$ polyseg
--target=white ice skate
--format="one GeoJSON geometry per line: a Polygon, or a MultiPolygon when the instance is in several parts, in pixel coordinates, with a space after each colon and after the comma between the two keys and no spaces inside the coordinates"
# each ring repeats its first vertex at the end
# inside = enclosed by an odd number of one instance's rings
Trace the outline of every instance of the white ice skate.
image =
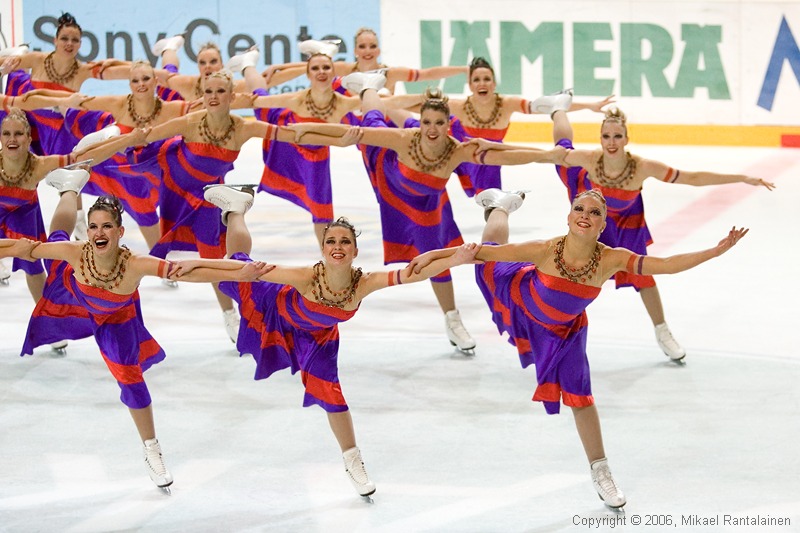
{"type": "Polygon", "coordinates": [[[167,50],[171,50],[176,51],[182,47],[185,43],[184,34],[179,34],[172,37],[160,39],[151,47],[151,52],[156,56],[161,56],[162,53],[167,50]]]}
{"type": "Polygon", "coordinates": [[[611,509],[618,509],[622,507],[627,503],[624,494],[617,486],[613,478],[609,468],[607,459],[604,458],[591,463],[591,472],[593,484],[601,500],[611,509]]]}
{"type": "Polygon", "coordinates": [[[57,342],[50,344],[51,350],[57,355],[62,356],[66,355],[67,351],[66,349],[68,345],[68,340],[62,340],[57,342]]]}
{"type": "Polygon", "coordinates": [[[83,209],[78,209],[77,214],[75,227],[73,230],[73,239],[76,241],[88,241],[88,231],[87,218],[83,209]]]}
{"type": "Polygon", "coordinates": [[[100,130],[96,131],[84,136],[73,149],[73,153],[81,151],[106,140],[120,135],[121,132],[119,127],[115,124],[112,124],[100,130]]]}
{"type": "Polygon", "coordinates": [[[536,98],[530,105],[531,112],[535,113],[546,114],[550,116],[557,111],[561,110],[566,111],[570,108],[572,101],[573,94],[572,89],[567,89],[561,92],[536,98]]]}
{"type": "Polygon", "coordinates": [[[244,73],[245,68],[257,66],[260,55],[259,50],[257,46],[254,46],[245,52],[236,55],[231,58],[226,66],[227,70],[236,73],[244,73]]]}
{"type": "Polygon", "coordinates": [[[347,475],[357,492],[363,497],[371,501],[369,497],[376,491],[376,487],[369,479],[358,447],[353,447],[343,453],[343,458],[347,475]]]}
{"type": "Polygon", "coordinates": [[[446,333],[452,345],[456,346],[457,350],[466,355],[475,355],[474,350],[476,346],[476,342],[470,335],[465,328],[461,320],[460,315],[458,310],[453,310],[445,313],[446,333]]]}
{"type": "Polygon", "coordinates": [[[179,288],[178,287],[178,282],[173,280],[162,278],[162,284],[163,286],[175,289],[179,288]]]}
{"type": "Polygon", "coordinates": [[[525,196],[525,192],[521,191],[508,192],[495,188],[490,188],[479,193],[474,197],[477,204],[484,208],[487,214],[488,219],[488,212],[494,209],[501,209],[509,214],[517,210],[523,203],[525,196]]]}
{"type": "Polygon", "coordinates": [[[204,196],[205,200],[220,208],[222,212],[221,215],[223,224],[227,226],[227,215],[232,212],[244,214],[252,207],[254,200],[254,186],[235,186],[220,184],[208,185],[204,188],[204,196]]]}
{"type": "Polygon", "coordinates": [[[11,271],[5,263],[4,261],[0,261],[0,285],[7,286],[9,285],[9,281],[11,276],[11,271]]]}
{"type": "Polygon", "coordinates": [[[685,351],[677,342],[674,338],[666,322],[655,326],[655,330],[656,338],[659,346],[666,355],[673,361],[682,363],[686,355],[685,351]]]}
{"type": "Polygon", "coordinates": [[[26,54],[30,51],[29,45],[26,43],[13,47],[7,48],[0,50],[0,58],[10,57],[15,56],[22,56],[26,54]]]}
{"type": "Polygon", "coordinates": [[[341,83],[351,94],[360,96],[363,91],[368,89],[372,89],[379,91],[384,88],[386,82],[385,69],[363,72],[355,72],[343,77],[341,83]]]}
{"type": "Polygon", "coordinates": [[[68,191],[72,191],[78,193],[89,180],[90,174],[86,170],[80,169],[72,169],[58,168],[48,173],[45,177],[45,182],[56,189],[61,194],[68,191]]]}
{"type": "Polygon", "coordinates": [[[332,57],[339,52],[339,46],[342,40],[315,40],[311,39],[300,42],[298,46],[300,52],[308,56],[319,54],[323,54],[332,57]]]}
{"type": "Polygon", "coordinates": [[[222,311],[226,332],[232,343],[236,344],[239,332],[240,322],[240,317],[236,309],[233,308],[228,310],[222,311]]]}
{"type": "Polygon", "coordinates": [[[170,492],[168,487],[173,483],[173,478],[171,474],[167,469],[164,462],[159,442],[155,438],[144,441],[144,460],[149,475],[151,479],[156,485],[167,493],[170,492]]]}

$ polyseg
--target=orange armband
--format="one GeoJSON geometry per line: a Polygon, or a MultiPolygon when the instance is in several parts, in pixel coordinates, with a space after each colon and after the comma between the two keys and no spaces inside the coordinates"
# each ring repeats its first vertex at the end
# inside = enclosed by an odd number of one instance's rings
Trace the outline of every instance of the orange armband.
{"type": "Polygon", "coordinates": [[[645,256],[636,254],[631,254],[626,266],[626,272],[637,275],[642,275],[642,266],[645,256]]]}
{"type": "Polygon", "coordinates": [[[670,167],[667,173],[663,179],[664,182],[673,183],[678,179],[679,175],[679,171],[670,167]]]}

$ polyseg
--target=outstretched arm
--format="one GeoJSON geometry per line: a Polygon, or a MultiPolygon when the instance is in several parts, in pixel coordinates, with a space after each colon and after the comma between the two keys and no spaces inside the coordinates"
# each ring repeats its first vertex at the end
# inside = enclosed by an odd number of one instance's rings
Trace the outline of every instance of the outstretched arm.
{"type": "Polygon", "coordinates": [[[620,248],[611,249],[609,259],[612,266],[612,272],[623,271],[639,275],[653,275],[678,273],[695,267],[726,252],[748,233],[749,229],[743,228],[738,229],[733,227],[727,236],[720,241],[716,246],[702,251],[680,254],[664,257],[642,256],[620,248]]]}
{"type": "Polygon", "coordinates": [[[28,260],[32,260],[31,253],[35,247],[42,243],[26,239],[0,239],[0,258],[15,257],[28,260]]]}
{"type": "Polygon", "coordinates": [[[196,259],[175,262],[169,272],[168,278],[175,281],[200,282],[209,282],[230,281],[251,282],[273,270],[275,266],[259,261],[246,262],[229,259],[196,259]]]}
{"type": "Polygon", "coordinates": [[[775,188],[774,183],[766,181],[763,179],[740,174],[724,174],[706,171],[679,171],[672,168],[661,162],[650,160],[643,160],[640,165],[647,174],[648,177],[654,177],[670,183],[678,183],[696,186],[717,185],[736,183],[743,183],[755,186],[762,186],[770,190],[775,188]]]}
{"type": "Polygon", "coordinates": [[[468,149],[472,151],[472,158],[474,163],[489,165],[518,165],[530,163],[542,163],[563,164],[568,151],[560,145],[548,150],[531,147],[518,147],[506,145],[476,138],[465,143],[468,149]]]}

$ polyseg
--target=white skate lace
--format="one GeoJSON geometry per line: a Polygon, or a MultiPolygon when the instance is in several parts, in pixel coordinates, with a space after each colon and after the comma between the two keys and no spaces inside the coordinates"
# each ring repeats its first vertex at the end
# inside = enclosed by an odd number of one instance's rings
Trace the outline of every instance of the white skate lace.
{"type": "Polygon", "coordinates": [[[167,473],[166,467],[164,463],[159,444],[155,443],[145,447],[145,460],[149,468],[153,474],[161,478],[165,477],[167,473]]]}
{"type": "Polygon", "coordinates": [[[599,466],[594,472],[595,474],[595,482],[599,485],[603,499],[608,500],[618,496],[619,490],[615,483],[607,465],[599,466]]]}

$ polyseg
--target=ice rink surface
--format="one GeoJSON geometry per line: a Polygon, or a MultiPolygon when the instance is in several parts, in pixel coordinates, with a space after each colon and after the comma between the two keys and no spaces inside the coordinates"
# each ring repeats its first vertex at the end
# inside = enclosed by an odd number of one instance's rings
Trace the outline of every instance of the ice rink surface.
{"type": "MultiPolygon", "coordinates": [[[[43,347],[32,358],[18,356],[33,303],[20,273],[0,290],[4,318],[0,324],[0,532],[56,532],[145,531],[170,532],[524,532],[597,531],[588,520],[616,520],[614,531],[800,531],[800,460],[796,449],[800,436],[800,358],[797,341],[799,288],[800,151],[793,149],[629,145],[631,151],[681,169],[747,173],[775,181],[776,191],[740,185],[696,188],[647,180],[644,191],[647,220],[654,239],[651,256],[713,247],[735,224],[752,230],[732,251],[691,271],[657,279],[669,325],[688,353],[686,366],[672,365],[657,347],[651,323],[635,290],[606,287],[589,309],[589,352],[594,389],[612,472],[629,499],[623,515],[613,515],[596,496],[569,409],[552,417],[530,400],[536,384],[534,367],[522,371],[515,349],[499,336],[468,265],[454,271],[458,308],[478,347],[474,358],[455,353],[445,337],[443,317],[428,283],[392,288],[366,298],[355,318],[341,326],[340,375],[368,472],[378,487],[371,504],[358,497],[345,476],[341,456],[321,408],[303,409],[301,380],[285,371],[265,381],[253,381],[253,359],[238,356],[224,331],[220,310],[209,286],[184,283],[173,290],[150,278],[140,288],[145,323],[167,352],[167,359],[147,372],[160,443],[175,480],[171,495],[162,494],[146,476],[136,431],[93,339],[71,342],[66,357],[57,357],[43,347]],[[724,523],[724,517],[790,518],[791,527],[743,527],[724,523]],[[691,528],[683,520],[692,515],[719,523],[691,528]]],[[[311,264],[319,258],[308,214],[288,202],[260,193],[247,219],[254,238],[254,257],[278,264],[311,264]]],[[[552,237],[566,232],[567,196],[551,165],[504,168],[504,188],[531,190],[522,208],[511,216],[513,241],[552,237]]],[[[368,271],[383,269],[377,205],[356,148],[333,149],[334,206],[360,229],[358,265],[368,271]]],[[[448,187],[456,218],[466,240],[479,241],[483,222],[482,210],[464,195],[454,177],[448,187]]],[[[243,150],[228,183],[257,183],[261,174],[260,144],[252,141],[243,150]]],[[[136,252],[147,251],[135,226],[129,225],[124,241],[136,252]]],[[[47,224],[57,193],[42,184],[40,193],[47,224]]]]}

